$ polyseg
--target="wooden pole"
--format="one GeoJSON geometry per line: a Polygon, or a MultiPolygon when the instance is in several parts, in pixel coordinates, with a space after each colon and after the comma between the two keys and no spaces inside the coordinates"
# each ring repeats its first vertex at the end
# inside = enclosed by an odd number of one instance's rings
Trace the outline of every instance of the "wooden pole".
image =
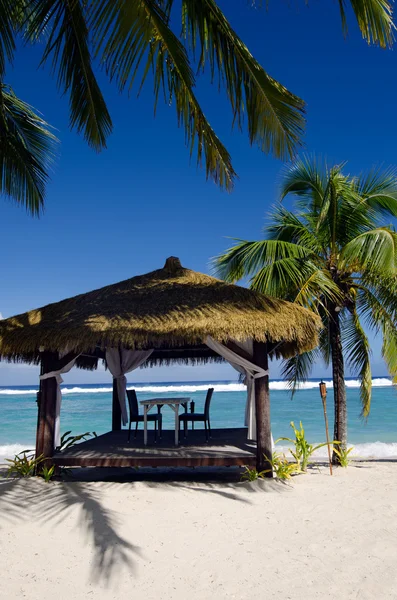
{"type": "MultiPolygon", "coordinates": [[[[272,466],[269,461],[272,457],[272,443],[271,432],[270,409],[269,382],[269,375],[255,380],[255,400],[256,416],[257,438],[257,471],[267,470],[265,477],[273,478],[272,466]]],[[[267,344],[263,342],[259,342],[253,341],[253,362],[265,370],[268,370],[268,359],[267,344]]]]}
{"type": "MultiPolygon", "coordinates": [[[[36,441],[36,447],[35,456],[37,457],[42,454],[43,439],[44,427],[44,409],[42,393],[42,381],[40,380],[39,386],[39,390],[37,393],[37,403],[38,413],[37,418],[36,441]]],[[[40,367],[40,375],[44,374],[43,373],[43,358],[42,356],[40,367]]]]}
{"type": "Polygon", "coordinates": [[[42,453],[45,458],[51,458],[54,453],[54,445],[55,439],[54,435],[55,431],[56,404],[57,390],[57,382],[55,377],[43,381],[43,389],[42,394],[45,398],[44,402],[45,410],[45,425],[44,429],[42,453]]]}
{"type": "MultiPolygon", "coordinates": [[[[41,388],[39,409],[38,426],[36,440],[36,456],[44,455],[45,458],[51,458],[54,453],[54,443],[57,384],[55,376],[41,381],[41,388]]],[[[46,373],[58,368],[58,354],[46,352],[42,356],[42,373],[46,373]]]]}
{"type": "Polygon", "coordinates": [[[319,385],[321,398],[322,398],[323,407],[325,423],[326,438],[327,442],[328,454],[329,461],[330,475],[332,476],[333,472],[332,471],[332,464],[330,444],[329,437],[329,432],[327,415],[326,406],[326,399],[327,393],[326,386],[325,382],[321,381],[319,385]]]}
{"type": "Polygon", "coordinates": [[[113,379],[112,407],[112,431],[117,431],[121,430],[121,410],[118,396],[117,383],[116,379],[113,379]]]}

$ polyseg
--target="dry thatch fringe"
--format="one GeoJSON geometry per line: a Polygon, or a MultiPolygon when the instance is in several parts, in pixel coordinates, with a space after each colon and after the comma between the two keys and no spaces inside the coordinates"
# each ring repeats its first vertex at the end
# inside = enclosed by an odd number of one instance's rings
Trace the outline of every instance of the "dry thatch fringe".
{"type": "Polygon", "coordinates": [[[159,356],[152,358],[151,356],[142,366],[142,368],[150,368],[160,366],[183,365],[198,366],[207,364],[209,362],[219,364],[225,363],[225,359],[220,356],[211,356],[213,355],[198,357],[194,356],[190,356],[191,351],[187,349],[187,353],[186,357],[159,356]]]}
{"type": "Polygon", "coordinates": [[[208,335],[221,342],[232,340],[242,341],[248,338],[275,343],[283,341],[277,352],[281,355],[287,357],[309,350],[317,345],[321,322],[313,313],[295,304],[264,296],[246,288],[225,283],[212,277],[183,268],[178,259],[171,257],[162,269],[68,299],[0,321],[0,355],[4,358],[19,357],[30,362],[39,358],[40,348],[49,351],[70,350],[92,354],[97,346],[106,347],[150,348],[195,346],[203,344],[208,335]]]}

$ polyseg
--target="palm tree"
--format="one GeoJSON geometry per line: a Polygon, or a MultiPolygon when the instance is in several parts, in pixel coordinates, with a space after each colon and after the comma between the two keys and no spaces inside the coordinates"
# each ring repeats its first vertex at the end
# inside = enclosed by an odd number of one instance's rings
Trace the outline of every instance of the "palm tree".
{"type": "MultiPolygon", "coordinates": [[[[233,113],[233,122],[241,128],[246,118],[250,142],[282,159],[291,158],[300,142],[304,124],[304,102],[265,72],[233,29],[215,0],[133,0],[97,0],[91,3],[84,0],[0,0],[0,83],[4,81],[6,64],[14,57],[16,35],[21,35],[31,43],[43,43],[42,63],[50,62],[61,92],[69,95],[70,111],[70,126],[83,134],[88,144],[98,151],[106,147],[106,140],[112,130],[112,120],[93,68],[94,58],[120,89],[129,91],[138,77],[142,86],[150,71],[153,80],[155,107],[161,94],[168,105],[174,103],[179,125],[184,128],[190,153],[196,152],[198,163],[204,161],[207,175],[222,187],[231,190],[236,175],[228,152],[209,123],[194,92],[196,84],[196,73],[209,68],[212,77],[225,87],[233,113]]],[[[363,36],[367,41],[385,47],[393,43],[393,28],[391,6],[387,0],[351,0],[352,8],[363,36]]],[[[346,30],[345,1],[339,0],[343,29],[346,30]]],[[[16,199],[24,187],[22,179],[16,199]]]]}
{"type": "Polygon", "coordinates": [[[250,276],[250,286],[261,292],[293,301],[313,310],[321,316],[324,325],[318,349],[286,360],[284,364],[284,374],[295,391],[298,382],[306,379],[319,355],[332,367],[335,411],[334,438],[346,448],[347,438],[347,414],[344,375],[346,361],[359,378],[363,417],[370,415],[371,387],[370,344],[363,325],[383,335],[382,353],[391,375],[397,380],[397,234],[392,226],[383,225],[384,217],[397,217],[397,171],[391,169],[384,172],[375,169],[365,176],[353,177],[342,174],[343,165],[329,167],[305,156],[286,168],[283,174],[281,188],[281,199],[293,195],[296,199],[296,212],[289,211],[282,205],[276,207],[263,241],[240,241],[215,260],[217,272],[229,282],[250,276]]]}

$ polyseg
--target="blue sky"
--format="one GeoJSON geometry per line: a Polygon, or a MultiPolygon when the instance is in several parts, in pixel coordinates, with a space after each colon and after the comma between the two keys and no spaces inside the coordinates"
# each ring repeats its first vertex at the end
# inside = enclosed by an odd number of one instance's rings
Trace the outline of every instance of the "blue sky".
{"type": "MultiPolygon", "coordinates": [[[[3,258],[1,268],[0,312],[6,317],[160,267],[168,255],[179,256],[184,266],[208,273],[210,259],[229,246],[227,236],[254,239],[259,237],[268,212],[277,199],[277,183],[282,163],[249,146],[246,133],[231,130],[231,116],[224,97],[206,78],[199,80],[198,95],[210,121],[230,152],[239,178],[232,194],[220,191],[190,159],[184,144],[184,133],[177,128],[174,108],[159,104],[156,119],[153,115],[153,96],[149,81],[139,98],[123,96],[100,75],[104,93],[114,121],[114,132],[105,151],[98,155],[88,148],[83,139],[68,129],[68,100],[59,95],[48,68],[37,68],[40,55],[39,48],[21,48],[7,78],[19,96],[40,110],[57,131],[62,143],[49,187],[45,215],[39,220],[32,220],[22,209],[5,200],[1,204],[3,258]]],[[[307,151],[323,155],[333,162],[348,161],[347,172],[356,173],[377,164],[396,164],[395,149],[397,122],[395,109],[397,58],[395,52],[369,47],[362,39],[353,18],[347,40],[342,35],[337,3],[269,3],[269,9],[254,10],[246,0],[220,2],[235,29],[267,71],[307,101],[307,128],[304,141],[307,151]]],[[[135,378],[140,380],[215,379],[233,378],[235,374],[231,367],[209,366],[205,368],[142,369],[135,378]]],[[[37,371],[33,368],[0,364],[0,385],[37,383],[37,371]]],[[[67,376],[69,381],[81,382],[104,381],[109,377],[102,372],[90,374],[74,370],[67,376]]],[[[373,374],[385,374],[378,341],[373,340],[373,374]]],[[[273,364],[272,377],[279,376],[278,366],[273,364]]],[[[320,364],[314,375],[324,374],[320,364]]]]}

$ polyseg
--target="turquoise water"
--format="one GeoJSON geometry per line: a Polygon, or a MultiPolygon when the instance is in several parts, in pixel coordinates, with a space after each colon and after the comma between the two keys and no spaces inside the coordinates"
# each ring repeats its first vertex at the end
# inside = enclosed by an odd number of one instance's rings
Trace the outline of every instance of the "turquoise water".
{"type": "MultiPolygon", "coordinates": [[[[360,449],[360,455],[383,456],[397,456],[397,392],[387,379],[376,379],[374,383],[371,414],[367,422],[361,420],[358,381],[347,380],[348,394],[349,442],[360,449]]],[[[204,382],[176,383],[135,384],[129,383],[127,387],[135,387],[139,400],[160,396],[187,396],[196,403],[196,412],[202,410],[207,389],[210,385],[216,388],[211,406],[211,423],[213,428],[243,426],[246,395],[244,386],[236,382],[204,382]]],[[[303,422],[309,440],[319,442],[324,440],[324,423],[322,405],[319,394],[317,381],[307,382],[304,389],[298,391],[293,399],[282,381],[272,381],[271,386],[272,429],[274,438],[290,435],[289,421],[303,422]]],[[[0,460],[23,448],[34,446],[37,412],[35,388],[31,386],[0,388],[0,460]]],[[[91,431],[101,434],[111,429],[111,385],[94,385],[64,386],[61,419],[61,431],[71,430],[75,434],[91,431]]],[[[163,407],[163,426],[170,429],[174,427],[174,415],[170,408],[163,407]]],[[[331,436],[333,425],[333,411],[332,390],[328,381],[328,412],[331,436]]]]}

